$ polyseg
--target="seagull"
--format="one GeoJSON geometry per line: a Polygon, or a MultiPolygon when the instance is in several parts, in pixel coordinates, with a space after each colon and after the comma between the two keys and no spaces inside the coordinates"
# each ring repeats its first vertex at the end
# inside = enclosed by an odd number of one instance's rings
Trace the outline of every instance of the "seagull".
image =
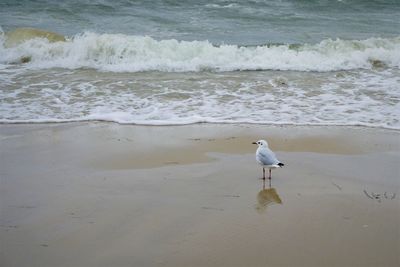
{"type": "Polygon", "coordinates": [[[257,144],[258,148],[256,152],[256,160],[257,160],[259,164],[263,166],[263,178],[265,181],[265,168],[269,168],[269,180],[271,180],[271,169],[280,168],[284,166],[284,164],[279,161],[276,157],[274,153],[274,152],[269,149],[267,141],[263,140],[260,140],[256,142],[251,143],[253,144],[257,144]]]}

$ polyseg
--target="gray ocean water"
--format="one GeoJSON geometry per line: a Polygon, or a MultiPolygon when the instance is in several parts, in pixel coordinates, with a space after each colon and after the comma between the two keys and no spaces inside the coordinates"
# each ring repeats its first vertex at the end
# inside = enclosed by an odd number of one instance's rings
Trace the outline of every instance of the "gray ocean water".
{"type": "Polygon", "coordinates": [[[103,120],[121,123],[156,124],[182,124],[204,122],[318,125],[356,125],[400,129],[400,1],[321,0],[185,1],[113,1],[109,0],[79,1],[11,1],[0,0],[0,123],[27,122],[54,122],[92,120],[103,120]],[[12,32],[21,27],[28,27],[56,33],[66,37],[64,42],[51,42],[33,30],[25,29],[25,35],[14,35],[11,43],[12,32]]]}

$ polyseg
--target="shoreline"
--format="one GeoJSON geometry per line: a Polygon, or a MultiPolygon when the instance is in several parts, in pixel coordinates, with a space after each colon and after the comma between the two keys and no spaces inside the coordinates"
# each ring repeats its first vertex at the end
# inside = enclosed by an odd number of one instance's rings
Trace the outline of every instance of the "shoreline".
{"type": "Polygon", "coordinates": [[[233,126],[244,125],[253,126],[276,127],[331,127],[359,128],[378,129],[394,131],[400,131],[400,128],[394,127],[362,123],[337,124],[321,123],[289,123],[255,122],[237,121],[239,122],[223,121],[196,121],[192,122],[170,123],[154,123],[154,124],[134,122],[122,122],[104,119],[70,119],[40,120],[16,120],[0,119],[0,125],[46,125],[69,124],[80,124],[101,123],[105,124],[109,123],[124,126],[156,127],[177,127],[181,126],[204,125],[229,125],[233,126]]]}
{"type": "Polygon", "coordinates": [[[97,122],[86,123],[9,125],[0,124],[1,175],[0,202],[2,213],[0,224],[0,237],[3,247],[0,258],[4,266],[294,266],[397,266],[400,262],[398,255],[400,237],[395,235],[400,223],[400,185],[398,181],[400,152],[399,131],[361,127],[325,126],[274,126],[239,124],[203,124],[172,126],[144,126],[97,122]],[[263,185],[261,168],[254,160],[255,146],[250,143],[264,137],[286,167],[272,172],[272,186],[263,185]]]}

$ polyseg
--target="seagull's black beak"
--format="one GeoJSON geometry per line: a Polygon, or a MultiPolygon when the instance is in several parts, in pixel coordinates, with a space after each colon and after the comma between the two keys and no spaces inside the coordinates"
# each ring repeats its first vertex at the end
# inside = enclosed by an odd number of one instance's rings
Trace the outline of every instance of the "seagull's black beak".
{"type": "Polygon", "coordinates": [[[257,142],[252,142],[252,144],[257,144],[257,142]]]}

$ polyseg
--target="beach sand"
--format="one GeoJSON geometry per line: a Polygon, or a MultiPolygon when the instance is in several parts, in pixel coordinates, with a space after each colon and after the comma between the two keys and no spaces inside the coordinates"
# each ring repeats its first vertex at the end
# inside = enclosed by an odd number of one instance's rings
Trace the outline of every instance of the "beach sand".
{"type": "Polygon", "coordinates": [[[88,123],[0,125],[1,180],[0,191],[0,266],[214,266],[400,266],[400,131],[355,127],[319,127],[203,124],[180,126],[136,126],[100,123],[88,123]],[[262,168],[256,163],[254,154],[256,147],[250,142],[266,138],[285,167],[272,172],[271,188],[261,180],[262,168]]]}

